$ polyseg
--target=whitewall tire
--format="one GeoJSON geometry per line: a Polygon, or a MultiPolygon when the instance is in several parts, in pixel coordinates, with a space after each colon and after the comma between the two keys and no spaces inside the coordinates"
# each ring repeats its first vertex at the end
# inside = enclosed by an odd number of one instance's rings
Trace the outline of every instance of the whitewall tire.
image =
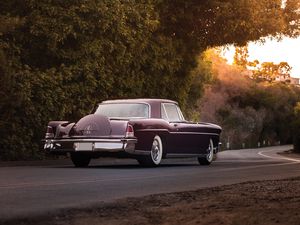
{"type": "Polygon", "coordinates": [[[198,157],[198,161],[200,165],[210,165],[214,159],[215,156],[214,151],[214,147],[212,139],[210,139],[209,144],[207,149],[207,153],[205,157],[198,157]]]}
{"type": "Polygon", "coordinates": [[[153,140],[150,152],[150,155],[138,158],[138,162],[143,166],[147,166],[152,167],[158,166],[161,163],[163,154],[163,147],[161,138],[157,135],[156,135],[153,140]]]}

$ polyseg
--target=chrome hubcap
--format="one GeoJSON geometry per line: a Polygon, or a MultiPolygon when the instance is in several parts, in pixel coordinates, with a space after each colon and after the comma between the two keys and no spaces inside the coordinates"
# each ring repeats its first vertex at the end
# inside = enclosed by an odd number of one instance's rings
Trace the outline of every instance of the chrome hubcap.
{"type": "Polygon", "coordinates": [[[154,140],[153,143],[151,152],[153,160],[156,161],[160,160],[159,159],[160,153],[160,148],[159,144],[157,140],[154,140]]]}
{"type": "Polygon", "coordinates": [[[210,163],[213,159],[213,153],[214,155],[213,148],[213,144],[211,140],[210,139],[210,143],[208,149],[207,159],[210,163]]]}

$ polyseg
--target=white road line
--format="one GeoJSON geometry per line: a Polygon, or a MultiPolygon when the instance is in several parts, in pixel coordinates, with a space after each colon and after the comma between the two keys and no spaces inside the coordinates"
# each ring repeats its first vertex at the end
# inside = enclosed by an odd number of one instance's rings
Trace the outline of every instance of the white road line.
{"type": "Polygon", "coordinates": [[[281,163],[267,164],[261,165],[249,166],[239,167],[233,168],[221,169],[215,172],[223,172],[232,171],[241,170],[254,169],[270,167],[286,166],[288,165],[299,164],[299,162],[287,162],[285,163],[281,163]]]}
{"type": "Polygon", "coordinates": [[[300,163],[300,160],[298,159],[290,158],[288,157],[284,157],[279,155],[275,156],[266,155],[265,153],[272,152],[274,152],[274,148],[273,150],[267,150],[258,152],[259,155],[264,157],[273,159],[286,160],[298,163],[300,163]]]}

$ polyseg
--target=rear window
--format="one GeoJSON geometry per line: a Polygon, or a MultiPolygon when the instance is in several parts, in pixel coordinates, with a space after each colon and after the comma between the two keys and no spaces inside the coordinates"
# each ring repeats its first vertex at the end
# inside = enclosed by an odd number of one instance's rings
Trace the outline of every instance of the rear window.
{"type": "Polygon", "coordinates": [[[149,118],[149,106],[148,104],[140,103],[115,103],[111,104],[100,104],[97,109],[95,113],[96,114],[98,114],[106,116],[110,118],[149,118]]]}

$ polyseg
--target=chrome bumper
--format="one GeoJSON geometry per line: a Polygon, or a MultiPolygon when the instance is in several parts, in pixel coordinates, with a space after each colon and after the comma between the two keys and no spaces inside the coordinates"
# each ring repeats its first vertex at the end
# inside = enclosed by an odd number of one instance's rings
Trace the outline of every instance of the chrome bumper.
{"type": "Polygon", "coordinates": [[[125,152],[134,154],[135,146],[138,140],[133,138],[131,139],[86,139],[46,139],[44,145],[44,150],[46,151],[55,153],[72,152],[80,151],[81,152],[125,152]]]}

